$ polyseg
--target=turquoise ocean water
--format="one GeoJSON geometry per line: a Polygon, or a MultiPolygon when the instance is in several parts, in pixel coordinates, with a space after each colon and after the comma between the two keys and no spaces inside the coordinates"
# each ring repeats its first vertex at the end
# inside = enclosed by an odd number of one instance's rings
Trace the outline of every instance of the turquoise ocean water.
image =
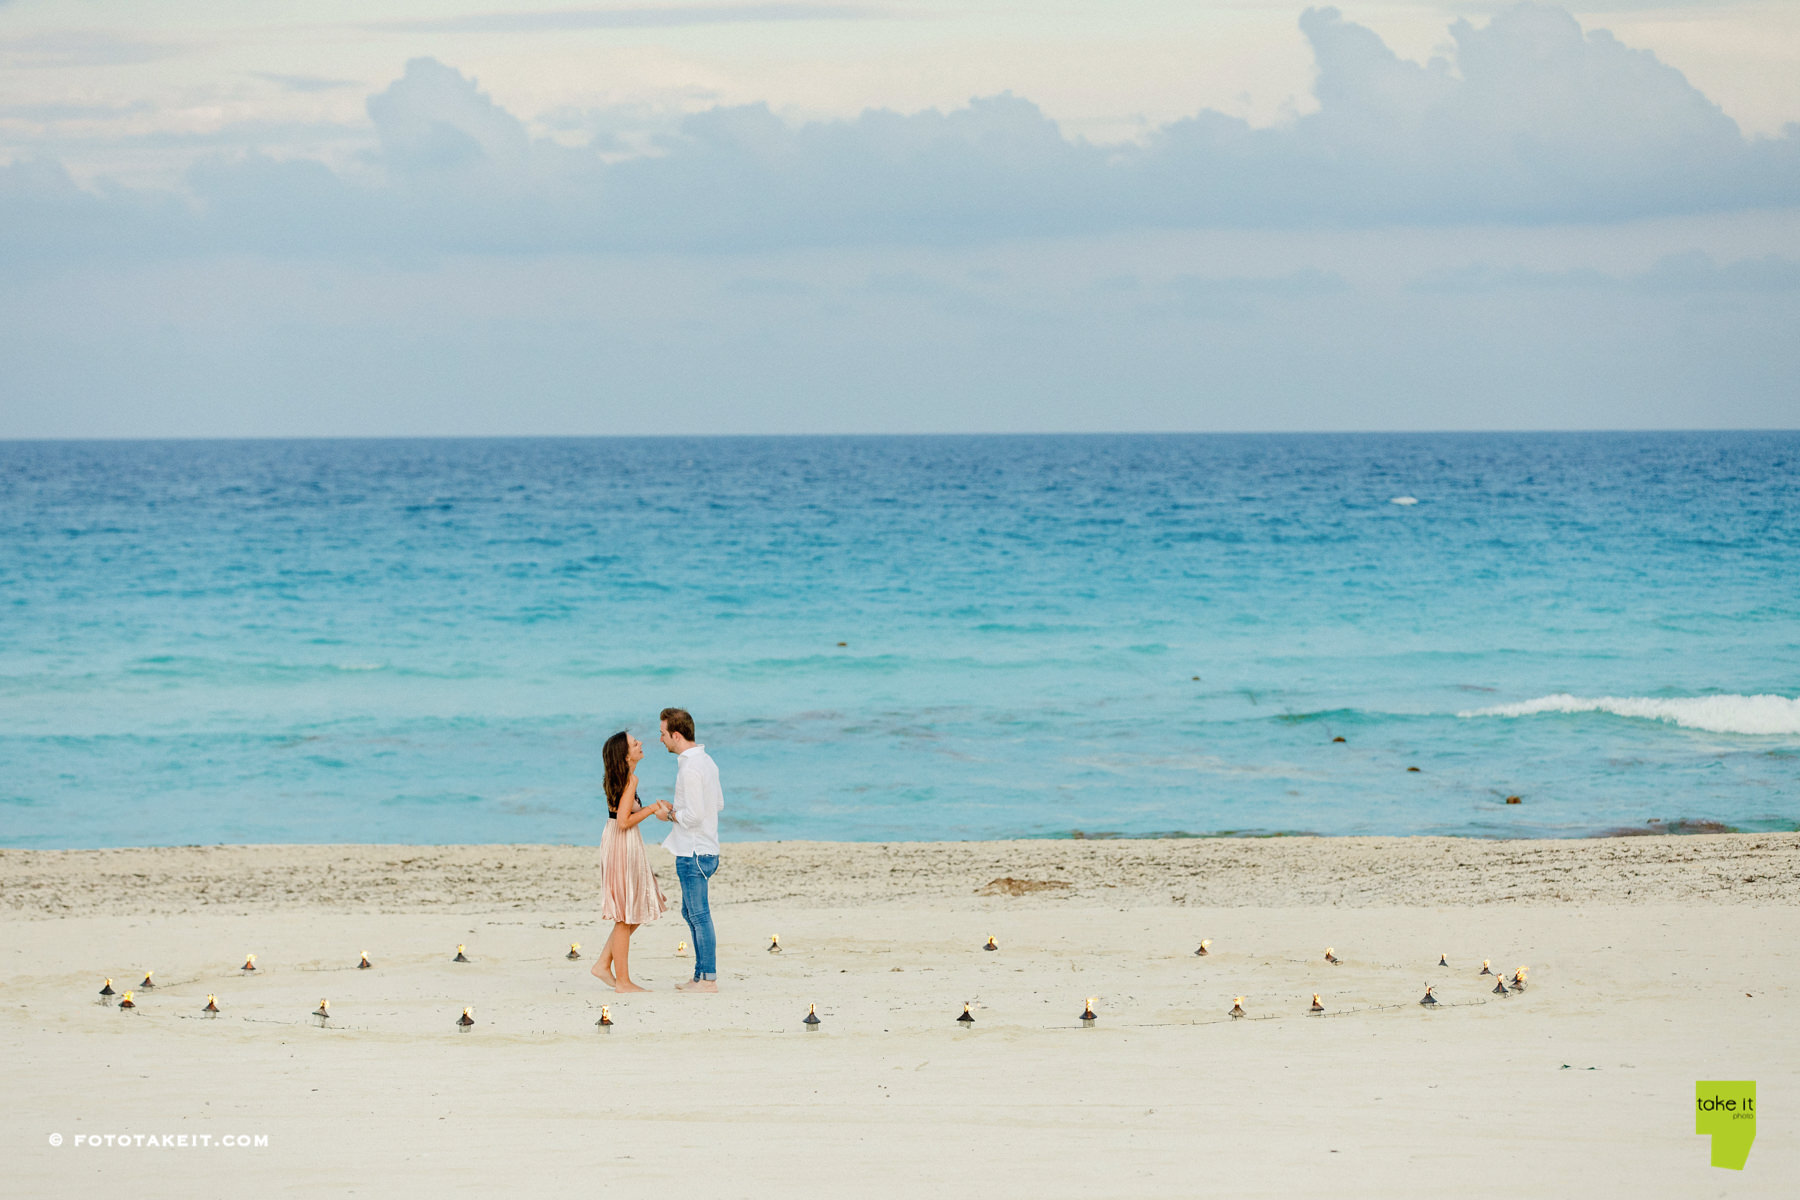
{"type": "Polygon", "coordinates": [[[593,842],[599,833],[599,744],[621,726],[649,741],[648,791],[666,793],[673,763],[653,741],[660,706],[688,706],[724,775],[727,838],[905,839],[1294,832],[1559,836],[1672,825],[1796,829],[1800,817],[1800,434],[1198,436],[0,443],[0,846],[54,847],[231,842],[593,842]]]}

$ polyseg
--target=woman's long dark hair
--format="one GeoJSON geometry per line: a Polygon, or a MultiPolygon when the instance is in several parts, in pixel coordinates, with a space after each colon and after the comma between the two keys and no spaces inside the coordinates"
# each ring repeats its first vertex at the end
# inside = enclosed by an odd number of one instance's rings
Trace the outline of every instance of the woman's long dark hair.
{"type": "Polygon", "coordinates": [[[604,770],[603,783],[608,805],[609,817],[617,817],[619,802],[629,777],[628,753],[629,747],[627,731],[618,731],[603,744],[602,757],[604,770]]]}

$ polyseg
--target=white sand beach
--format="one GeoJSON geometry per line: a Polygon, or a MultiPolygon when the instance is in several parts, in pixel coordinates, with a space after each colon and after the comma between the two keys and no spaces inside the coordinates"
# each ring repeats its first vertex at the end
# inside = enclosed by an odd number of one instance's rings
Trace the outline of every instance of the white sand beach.
{"type": "MultiPolygon", "coordinates": [[[[650,994],[614,996],[586,970],[605,932],[596,919],[594,850],[571,846],[292,846],[0,852],[0,1052],[7,1066],[7,1194],[22,1196],[406,1195],[1029,1196],[1388,1196],[1424,1189],[1462,1196],[1780,1196],[1800,1177],[1800,834],[1514,842],[1426,838],[730,845],[712,893],[720,937],[721,994],[674,994],[692,963],[674,954],[687,931],[674,911],[636,937],[633,972],[650,994]],[[1764,1107],[1745,1171],[1715,1170],[1692,1126],[1695,1080],[1755,1078],[1764,1107]],[[121,992],[156,971],[134,1014],[94,1002],[105,977],[121,992]],[[1496,997],[1480,963],[1529,968],[1526,991],[1496,997]],[[224,1136],[267,1137],[266,1146],[222,1147],[224,1136]],[[1090,996],[1098,1019],[1090,1029],[1076,1019],[1090,996]],[[310,1016],[328,998],[329,1028],[310,1016]],[[823,1025],[802,1032],[809,1004],[823,1025]]],[[[677,898],[670,859],[652,851],[666,893],[677,898]]]]}

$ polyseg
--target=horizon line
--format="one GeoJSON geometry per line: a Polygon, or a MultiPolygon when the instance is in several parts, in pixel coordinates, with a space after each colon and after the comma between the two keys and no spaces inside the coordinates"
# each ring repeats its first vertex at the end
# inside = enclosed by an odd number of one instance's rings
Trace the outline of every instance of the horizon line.
{"type": "Polygon", "coordinates": [[[1799,425],[1787,427],[1608,427],[1507,429],[1129,430],[1104,431],[1058,430],[811,432],[755,433],[697,433],[371,434],[243,434],[39,436],[0,437],[0,446],[33,444],[295,442],[596,441],[701,440],[782,440],[1038,438],[1265,437],[1424,437],[1651,435],[1714,434],[1800,434],[1799,425]]]}

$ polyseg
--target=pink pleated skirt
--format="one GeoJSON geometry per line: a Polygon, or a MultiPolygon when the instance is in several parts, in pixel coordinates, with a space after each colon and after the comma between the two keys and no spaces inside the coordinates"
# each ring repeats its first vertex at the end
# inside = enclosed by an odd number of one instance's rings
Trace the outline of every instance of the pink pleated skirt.
{"type": "Polygon", "coordinates": [[[639,925],[654,921],[664,913],[667,904],[648,859],[639,828],[621,831],[616,820],[609,819],[606,823],[601,844],[602,894],[601,919],[639,925]]]}

